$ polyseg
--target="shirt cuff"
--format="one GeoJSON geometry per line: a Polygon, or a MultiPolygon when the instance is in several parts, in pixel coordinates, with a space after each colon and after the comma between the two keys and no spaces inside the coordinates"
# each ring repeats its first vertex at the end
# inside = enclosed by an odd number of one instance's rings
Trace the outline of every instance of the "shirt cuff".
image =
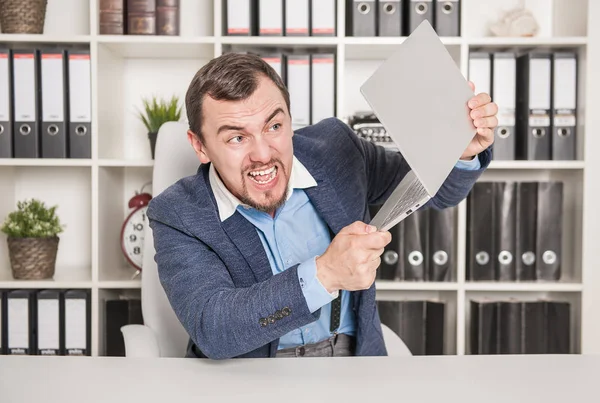
{"type": "Polygon", "coordinates": [[[478,155],[477,157],[476,155],[473,159],[468,161],[460,160],[456,163],[455,167],[460,169],[469,170],[477,170],[481,168],[481,166],[478,155]]]}
{"type": "Polygon", "coordinates": [[[310,312],[312,313],[331,302],[338,297],[339,291],[330,294],[322,284],[321,284],[316,275],[316,261],[314,257],[298,265],[297,271],[299,282],[310,312]]]}

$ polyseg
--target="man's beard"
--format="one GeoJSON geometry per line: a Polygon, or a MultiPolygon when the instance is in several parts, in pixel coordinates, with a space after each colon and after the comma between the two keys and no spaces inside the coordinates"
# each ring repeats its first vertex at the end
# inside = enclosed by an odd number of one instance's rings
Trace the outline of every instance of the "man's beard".
{"type": "MultiPolygon", "coordinates": [[[[288,194],[288,189],[287,184],[289,179],[282,163],[280,159],[272,159],[267,165],[273,165],[277,164],[277,175],[283,175],[282,177],[278,177],[278,181],[284,180],[286,187],[280,198],[271,200],[266,204],[259,203],[252,199],[251,198],[248,192],[246,182],[249,172],[258,169],[266,164],[255,164],[247,168],[242,174],[242,193],[239,198],[241,202],[261,212],[270,213],[275,211],[281,207],[286,201],[288,194]]],[[[271,195],[276,190],[270,190],[264,193],[267,199],[271,199],[271,195]]]]}

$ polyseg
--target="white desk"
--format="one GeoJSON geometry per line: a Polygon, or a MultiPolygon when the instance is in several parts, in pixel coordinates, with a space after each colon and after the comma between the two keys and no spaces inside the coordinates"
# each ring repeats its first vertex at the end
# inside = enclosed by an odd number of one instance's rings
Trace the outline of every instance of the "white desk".
{"type": "Polygon", "coordinates": [[[446,357],[271,359],[216,361],[185,359],[144,359],[93,357],[22,357],[0,356],[0,403],[76,403],[161,402],[165,403],[188,402],[319,402],[376,402],[381,401],[439,403],[451,402],[478,403],[564,403],[599,402],[598,389],[600,385],[600,356],[450,356],[446,357]]]}

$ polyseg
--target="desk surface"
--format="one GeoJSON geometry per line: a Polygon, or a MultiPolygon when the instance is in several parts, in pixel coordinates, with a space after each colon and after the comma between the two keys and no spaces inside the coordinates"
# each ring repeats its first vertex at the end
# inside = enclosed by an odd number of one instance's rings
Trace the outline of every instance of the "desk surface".
{"type": "Polygon", "coordinates": [[[325,358],[292,358],[213,361],[196,359],[172,359],[166,358],[144,359],[98,357],[66,357],[0,356],[0,402],[5,403],[38,402],[50,403],[93,402],[203,402],[309,402],[322,401],[343,403],[352,401],[365,402],[382,401],[440,403],[448,402],[481,403],[513,403],[524,402],[563,403],[598,402],[598,386],[600,382],[600,356],[574,356],[484,356],[325,358]]]}

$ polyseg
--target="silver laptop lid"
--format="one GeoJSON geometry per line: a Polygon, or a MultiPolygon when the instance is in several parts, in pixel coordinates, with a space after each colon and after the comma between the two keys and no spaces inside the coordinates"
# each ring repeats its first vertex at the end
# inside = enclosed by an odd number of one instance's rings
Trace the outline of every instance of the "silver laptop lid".
{"type": "Polygon", "coordinates": [[[431,196],[435,195],[474,136],[476,131],[469,116],[468,101],[474,95],[467,81],[428,21],[424,20],[413,32],[361,87],[361,92],[410,166],[431,196]]]}

